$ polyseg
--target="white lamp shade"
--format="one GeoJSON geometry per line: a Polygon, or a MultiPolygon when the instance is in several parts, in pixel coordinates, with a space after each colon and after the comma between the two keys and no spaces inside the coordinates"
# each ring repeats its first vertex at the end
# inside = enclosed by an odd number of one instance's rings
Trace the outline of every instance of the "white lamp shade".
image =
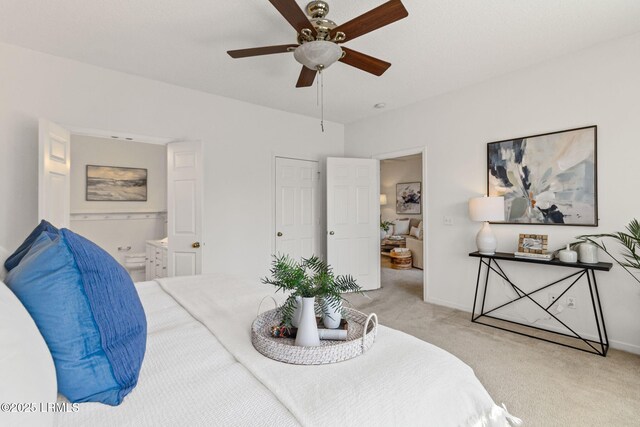
{"type": "Polygon", "coordinates": [[[327,68],[341,58],[342,54],[342,50],[336,43],[327,41],[310,41],[312,42],[307,42],[297,47],[294,52],[294,58],[300,63],[310,69],[317,70],[320,65],[320,68],[327,68]]]}
{"type": "Polygon", "coordinates": [[[477,221],[481,222],[490,221],[505,221],[505,210],[504,197],[477,197],[469,200],[469,215],[472,221],[477,221]]]}
{"type": "Polygon", "coordinates": [[[386,194],[380,194],[380,205],[387,205],[387,203],[388,203],[386,194]]]}

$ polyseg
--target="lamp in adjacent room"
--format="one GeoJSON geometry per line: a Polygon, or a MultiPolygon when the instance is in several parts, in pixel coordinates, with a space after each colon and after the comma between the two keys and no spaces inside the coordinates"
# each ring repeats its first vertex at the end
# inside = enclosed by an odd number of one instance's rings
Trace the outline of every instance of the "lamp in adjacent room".
{"type": "Polygon", "coordinates": [[[497,240],[491,229],[489,221],[505,221],[505,210],[504,197],[485,197],[473,198],[469,200],[469,215],[472,221],[483,222],[482,227],[476,237],[476,242],[479,253],[483,255],[494,255],[497,247],[497,240]]]}
{"type": "Polygon", "coordinates": [[[387,203],[388,203],[386,194],[380,194],[380,205],[383,206],[387,205],[387,203]]]}

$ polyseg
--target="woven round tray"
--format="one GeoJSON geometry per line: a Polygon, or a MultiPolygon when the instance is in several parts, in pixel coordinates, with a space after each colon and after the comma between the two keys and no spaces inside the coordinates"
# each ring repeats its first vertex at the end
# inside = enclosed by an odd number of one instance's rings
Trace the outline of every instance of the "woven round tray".
{"type": "Polygon", "coordinates": [[[377,316],[373,313],[368,316],[354,309],[343,308],[343,317],[348,321],[347,341],[329,340],[320,340],[320,346],[312,347],[295,346],[295,339],[289,338],[276,338],[271,335],[271,327],[280,324],[281,316],[276,309],[261,313],[254,321],[251,329],[252,343],[257,351],[270,358],[279,361],[292,364],[309,365],[329,364],[343,361],[353,358],[365,353],[373,344],[376,337],[378,326],[377,316]]]}

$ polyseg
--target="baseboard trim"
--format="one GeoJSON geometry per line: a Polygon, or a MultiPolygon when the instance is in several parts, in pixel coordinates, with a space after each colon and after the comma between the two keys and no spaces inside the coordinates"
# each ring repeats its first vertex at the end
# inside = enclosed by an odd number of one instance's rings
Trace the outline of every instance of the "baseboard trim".
{"type": "Polygon", "coordinates": [[[449,301],[439,299],[427,296],[424,300],[425,302],[446,307],[455,309],[469,313],[469,318],[471,310],[468,307],[449,302],[449,301]]]}
{"type": "MultiPolygon", "coordinates": [[[[469,319],[471,319],[471,310],[469,307],[460,305],[444,300],[427,296],[424,300],[428,303],[455,309],[465,312],[469,314],[469,319]]],[[[636,354],[640,354],[640,345],[638,345],[610,339],[609,341],[611,349],[612,348],[636,354]]],[[[597,338],[591,334],[582,334],[585,338],[597,340],[597,338]]],[[[551,330],[555,330],[559,332],[563,331],[562,329],[551,326],[544,326],[547,327],[551,330]]],[[[504,316],[505,319],[510,320],[515,320],[508,316],[504,316]]]]}

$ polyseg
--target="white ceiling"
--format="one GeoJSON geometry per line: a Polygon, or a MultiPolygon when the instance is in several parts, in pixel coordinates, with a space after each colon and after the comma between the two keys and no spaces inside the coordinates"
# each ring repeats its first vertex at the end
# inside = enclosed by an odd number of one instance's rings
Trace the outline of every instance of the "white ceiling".
{"type": "MultiPolygon", "coordinates": [[[[300,89],[294,87],[301,67],[289,53],[234,60],[227,56],[226,50],[295,42],[295,32],[267,0],[222,1],[204,0],[52,0],[0,0],[0,41],[96,65],[274,108],[319,117],[315,87],[300,89]]],[[[372,105],[383,101],[389,110],[600,43],[640,31],[640,0],[403,0],[410,17],[349,42],[346,46],[390,62],[393,66],[381,77],[375,77],[339,62],[325,71],[325,118],[344,123],[379,113],[372,105]]],[[[329,18],[340,24],[381,4],[384,0],[332,0],[329,18]]]]}

